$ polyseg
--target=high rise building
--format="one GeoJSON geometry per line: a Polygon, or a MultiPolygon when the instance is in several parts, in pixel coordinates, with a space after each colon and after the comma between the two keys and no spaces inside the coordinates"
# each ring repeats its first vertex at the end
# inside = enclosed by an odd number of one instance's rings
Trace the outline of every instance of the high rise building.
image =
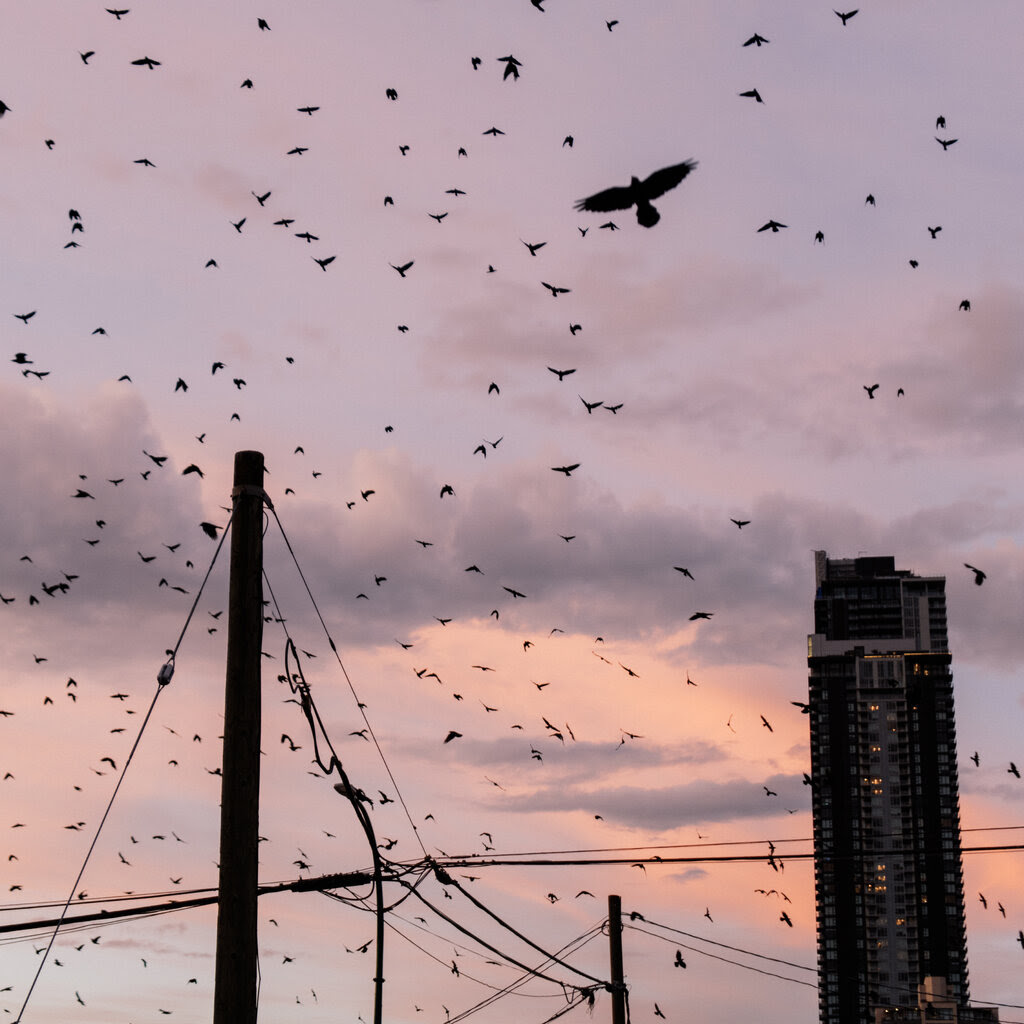
{"type": "Polygon", "coordinates": [[[895,568],[893,556],[832,559],[815,552],[814,632],[808,638],[810,744],[818,950],[820,1021],[824,1024],[865,1024],[902,1018],[903,1010],[938,1013],[946,1020],[993,1019],[990,1012],[968,1008],[968,979],[959,822],[957,758],[951,669],[943,577],[923,577],[895,568]],[[961,1012],[949,1017],[949,1006],[961,1012]]]}

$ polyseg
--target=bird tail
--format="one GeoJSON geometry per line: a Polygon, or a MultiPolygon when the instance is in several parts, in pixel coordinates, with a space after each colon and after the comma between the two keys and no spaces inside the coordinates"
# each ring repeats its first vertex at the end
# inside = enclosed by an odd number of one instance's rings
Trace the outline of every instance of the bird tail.
{"type": "Polygon", "coordinates": [[[637,203],[637,217],[638,223],[645,227],[649,228],[655,225],[660,219],[660,215],[656,209],[649,203],[637,203]]]}

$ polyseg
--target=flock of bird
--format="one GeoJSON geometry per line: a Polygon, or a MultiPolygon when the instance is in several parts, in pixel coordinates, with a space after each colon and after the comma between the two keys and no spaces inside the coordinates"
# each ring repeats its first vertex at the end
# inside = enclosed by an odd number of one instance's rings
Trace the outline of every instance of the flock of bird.
{"type": "MultiPolygon", "coordinates": [[[[88,584],[88,559],[119,543],[119,502],[125,493],[164,480],[170,488],[170,476],[192,478],[195,484],[206,477],[201,454],[216,425],[202,424],[206,429],[194,435],[194,455],[183,458],[139,447],[133,462],[122,464],[112,476],[96,476],[90,469],[67,482],[67,522],[82,546],[82,558],[66,565],[44,562],[36,551],[19,552],[16,565],[5,565],[0,573],[0,600],[4,606],[53,607],[55,602],[73,602],[88,584]]],[[[457,705],[465,705],[467,697],[484,721],[501,723],[508,733],[521,739],[521,760],[529,771],[543,764],[550,748],[561,752],[584,740],[581,730],[544,705],[536,706],[527,720],[519,697],[514,710],[501,708],[498,699],[474,685],[497,668],[484,663],[467,664],[456,681],[444,669],[422,661],[417,637],[394,638],[408,662],[409,676],[421,683],[431,679],[457,705]]],[[[199,584],[201,575],[222,532],[225,517],[210,515],[219,521],[196,521],[192,537],[152,538],[148,546],[117,549],[125,573],[130,559],[133,576],[156,591],[165,591],[172,607],[185,611],[199,584]]],[[[663,219],[686,216],[685,186],[677,196],[666,197],[698,169],[698,160],[688,158],[618,185],[604,188],[574,202],[579,214],[606,214],[635,210],[636,223],[651,230],[663,219]],[[662,207],[661,212],[652,205],[656,199],[662,207]]],[[[273,182],[238,199],[250,203],[246,212],[226,222],[225,230],[244,237],[258,218],[298,241],[290,243],[313,274],[317,274],[310,261],[325,275],[338,269],[334,264],[340,254],[329,247],[310,249],[326,237],[320,228],[274,209],[276,186],[273,182]]],[[[7,334],[14,341],[10,363],[27,386],[45,388],[57,372],[33,343],[34,333],[50,312],[43,308],[24,310],[9,312],[21,324],[7,334]]],[[[481,606],[464,618],[494,623],[504,630],[503,613],[530,600],[529,588],[517,580],[501,576],[482,559],[456,569],[466,579],[486,576],[494,584],[481,606]]],[[[136,706],[126,706],[138,696],[119,689],[105,697],[110,703],[109,730],[115,748],[100,750],[88,769],[97,777],[113,778],[123,764],[136,706]]],[[[218,387],[227,420],[241,422],[241,414],[233,404],[250,385],[227,356],[209,361],[209,370],[202,369],[205,390],[218,387]]],[[[45,674],[32,701],[46,708],[59,702],[78,706],[82,693],[73,675],[65,681],[48,672],[52,651],[41,646],[33,655],[34,667],[45,674]]],[[[172,772],[185,765],[200,766],[207,775],[220,776],[211,742],[195,731],[190,738],[165,725],[178,750],[166,765],[172,772]]],[[[131,869],[137,856],[152,856],[153,844],[178,846],[189,843],[173,830],[168,830],[137,838],[131,830],[125,831],[113,867],[118,870],[131,869]]],[[[597,634],[588,645],[597,664],[623,682],[639,680],[642,674],[608,650],[613,645],[597,634]]],[[[27,846],[15,844],[7,853],[7,891],[28,895],[29,880],[17,872],[30,866],[27,846]]],[[[585,397],[573,388],[580,405],[572,404],[579,417],[623,413],[625,402],[585,397]]],[[[358,514],[382,499],[375,481],[366,481],[337,511],[358,514]]],[[[319,468],[306,466],[300,471],[288,466],[288,483],[280,490],[280,498],[310,494],[297,482],[301,479],[319,480],[324,474],[319,468]]],[[[69,237],[62,248],[84,250],[89,226],[77,208],[68,209],[69,237]]],[[[617,734],[585,739],[590,745],[601,744],[611,753],[646,737],[621,725],[617,734]]],[[[557,644],[563,629],[552,623],[549,633],[515,637],[524,654],[557,644]]],[[[524,73],[525,63],[511,53],[496,57],[502,82],[514,89],[524,73]]],[[[454,749],[467,737],[466,715],[460,712],[459,727],[437,726],[436,747],[454,749]]],[[[390,569],[372,573],[372,583],[350,595],[351,602],[372,601],[389,583],[390,569]]],[[[19,693],[18,702],[0,709],[1,724],[6,730],[16,729],[20,718],[35,711],[19,693]]],[[[419,272],[423,259],[403,256],[388,264],[397,276],[396,285],[419,272]]],[[[700,583],[688,566],[674,565],[672,556],[665,557],[665,576],[685,585],[700,583]]],[[[442,630],[454,620],[444,609],[423,607],[422,623],[415,628],[420,633],[436,622],[442,630]]],[[[198,386],[193,372],[165,381],[168,392],[183,398],[198,386]]],[[[166,70],[165,61],[146,53],[129,61],[130,66],[157,75],[166,70]]],[[[80,64],[92,74],[105,61],[102,49],[84,48],[77,53],[80,64]]],[[[309,744],[282,731],[278,747],[305,760],[309,744]]],[[[545,367],[560,385],[574,375],[584,376],[584,367],[562,363],[545,367]]],[[[222,630],[222,608],[204,608],[203,629],[210,638],[222,630]]],[[[550,680],[523,679],[521,690],[544,700],[551,699],[550,680]]],[[[547,466],[545,472],[573,481],[583,462],[567,459],[560,464],[547,466]]],[[[493,462],[505,435],[493,440],[483,439],[471,452],[493,462]]],[[[701,608],[695,596],[687,620],[702,629],[717,612],[701,608]]],[[[444,481],[437,487],[437,499],[444,502],[458,501],[462,483],[444,481]]],[[[762,712],[747,714],[747,724],[756,732],[775,733],[771,720],[762,712]]],[[[529,241],[519,238],[526,251],[523,259],[543,259],[549,240],[529,241]]],[[[572,293],[571,286],[538,279],[538,284],[556,301],[572,293]]],[[[773,236],[790,229],[786,222],[771,218],[753,231],[773,236]]],[[[395,797],[379,788],[377,800],[362,796],[381,815],[385,806],[396,803],[395,797]]],[[[409,536],[408,546],[417,545],[423,557],[431,557],[435,540],[409,536]]],[[[758,33],[736,43],[741,48],[770,46],[771,39],[758,33]]],[[[159,163],[143,153],[132,162],[148,172],[160,172],[159,163]]],[[[222,269],[223,255],[207,255],[203,269],[213,275],[222,269]]],[[[303,103],[293,109],[305,119],[320,113],[322,104],[303,103]]],[[[484,775],[482,781],[492,788],[505,793],[512,781],[484,775]]],[[[291,862],[299,872],[310,872],[313,860],[299,848],[299,858],[291,862]]],[[[103,9],[117,23],[128,24],[132,9],[103,9]]],[[[479,56],[466,55],[466,75],[474,75],[485,65],[479,56]]],[[[18,118],[22,102],[10,107],[0,99],[0,118],[18,118]]],[[[381,89],[383,103],[400,103],[398,90],[389,84],[381,89]]],[[[369,726],[348,731],[352,744],[370,740],[369,726]]],[[[232,85],[234,90],[257,90],[258,73],[232,85]]],[[[60,138],[41,138],[46,154],[61,154],[60,138]]],[[[781,872],[782,862],[772,846],[765,860],[772,872],[781,872]]],[[[298,145],[281,153],[281,158],[304,158],[310,147],[298,145]]],[[[94,823],[78,819],[60,827],[68,832],[82,832],[94,823]]],[[[563,543],[571,549],[577,533],[560,533],[551,538],[553,546],[563,543]]],[[[492,831],[479,832],[483,854],[495,849],[492,831]]],[[[186,875],[174,868],[166,874],[173,888],[186,884],[186,875]]],[[[750,518],[728,517],[737,530],[758,529],[750,518]]],[[[757,87],[737,93],[762,105],[768,102],[757,87]]],[[[790,902],[790,897],[776,888],[755,890],[757,894],[790,902]]],[[[0,761],[5,785],[17,786],[16,772],[0,761]]],[[[964,562],[979,587],[987,579],[986,571],[964,562]]],[[[844,29],[859,11],[833,11],[844,29]]],[[[786,928],[794,928],[791,911],[782,909],[776,921],[786,928]]],[[[298,444],[292,452],[295,466],[306,461],[305,444],[298,444]]],[[[449,216],[449,210],[423,212],[440,226],[449,216]]],[[[133,387],[132,366],[116,377],[116,383],[133,387]]],[[[410,156],[410,146],[396,139],[395,150],[399,160],[410,156]]],[[[780,792],[766,784],[759,784],[766,801],[777,799],[780,792]]],[[[936,135],[943,154],[960,140],[936,135]]],[[[268,19],[258,18],[253,30],[262,33],[273,32],[268,19]]],[[[73,945],[80,954],[101,943],[99,934],[88,943],[73,945]]],[[[400,841],[385,835],[378,846],[387,853],[400,841]]],[[[283,371],[295,366],[294,355],[278,355],[283,371]]],[[[443,193],[455,202],[467,194],[454,186],[443,193]]],[[[825,231],[818,227],[811,238],[814,245],[825,245],[825,231]]],[[[882,384],[862,385],[869,399],[874,400],[882,384]]],[[[492,380],[487,389],[488,396],[500,397],[502,385],[492,380]]],[[[480,133],[496,139],[506,133],[493,125],[480,133]]],[[[2,743],[3,758],[10,758],[16,743],[6,740],[2,743]]],[[[620,226],[610,219],[598,225],[598,230],[617,231],[620,226]]],[[[383,196],[384,208],[395,208],[397,193],[383,196]]],[[[621,23],[615,19],[604,20],[604,28],[611,34],[621,23]]],[[[548,0],[529,0],[533,8],[543,14],[548,0]]],[[[574,135],[565,135],[560,148],[573,150],[574,135]]],[[[680,950],[675,950],[674,967],[687,968],[680,950]]],[[[106,337],[106,326],[95,326],[89,331],[92,336],[106,337]]],[[[586,239],[591,223],[575,225],[581,238],[586,239]]],[[[734,718],[740,724],[738,713],[721,726],[735,734],[734,718]]],[[[573,338],[584,326],[574,320],[568,327],[573,338]]],[[[14,821],[8,826],[16,831],[30,827],[28,822],[14,821]]],[[[936,117],[935,130],[946,132],[945,117],[936,117]]],[[[943,227],[926,227],[931,239],[936,240],[943,227]]],[[[958,310],[970,313],[971,300],[961,299],[958,310]]],[[[553,905],[561,898],[551,891],[542,898],[553,905]]],[[[410,324],[400,323],[396,329],[402,336],[410,332],[410,324]]],[[[460,146],[455,159],[469,158],[467,150],[460,146]]],[[[868,194],[864,205],[876,207],[875,195],[868,194]]],[[[1008,772],[1019,780],[1017,766],[1011,761],[1008,772]]],[[[370,942],[347,952],[366,953],[370,942]]],[[[666,1017],[658,1003],[654,1003],[654,1016],[666,1017]]],[[[704,917],[714,925],[710,906],[706,906],[704,917]]],[[[687,674],[684,686],[700,688],[687,674]]],[[[77,989],[74,993],[78,1005],[87,1005],[77,989]]],[[[921,263],[914,257],[907,262],[915,271],[921,263]]],[[[283,955],[283,964],[293,963],[295,956],[283,955]]],[[[1006,907],[999,901],[998,912],[1006,918],[1006,907]]],[[[382,431],[392,435],[394,426],[386,424],[382,431]]],[[[981,907],[988,908],[987,899],[979,893],[981,907]]],[[[972,759],[976,768],[981,766],[977,751],[972,759]]],[[[580,889],[576,899],[594,894],[580,889]]],[[[452,974],[459,975],[456,960],[452,960],[452,974]]],[[[593,813],[594,820],[604,821],[604,814],[593,813]]],[[[197,984],[197,978],[189,977],[183,984],[197,984]]],[[[87,893],[83,888],[76,896],[85,900],[87,893]]],[[[905,389],[898,387],[894,393],[902,398],[905,389]]],[[[402,827],[389,818],[389,828],[402,827]]],[[[496,273],[494,265],[488,265],[485,272],[496,273]]],[[[1018,933],[1018,940],[1024,948],[1024,934],[1018,933]]],[[[274,482],[284,475],[275,469],[274,482]]],[[[161,1007],[159,1014],[169,1014],[173,1011],[161,1007]]],[[[370,707],[371,718],[380,711],[370,707]]],[[[642,861],[634,865],[646,872],[642,861]]],[[[58,957],[54,966],[65,966],[58,957]]]]}

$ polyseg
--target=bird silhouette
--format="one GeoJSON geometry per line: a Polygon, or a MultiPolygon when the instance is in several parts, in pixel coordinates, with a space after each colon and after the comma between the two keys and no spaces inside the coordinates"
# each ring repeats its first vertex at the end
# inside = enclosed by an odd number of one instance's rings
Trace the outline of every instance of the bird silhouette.
{"type": "Polygon", "coordinates": [[[629,185],[609,188],[577,201],[574,207],[577,211],[596,212],[606,212],[629,209],[635,205],[638,224],[648,228],[654,226],[660,219],[660,215],[651,202],[681,183],[697,165],[696,160],[687,160],[654,172],[642,181],[633,175],[629,185]]]}
{"type": "Polygon", "coordinates": [[[562,287],[554,286],[546,282],[541,281],[542,285],[550,291],[553,297],[557,298],[558,294],[564,294],[570,292],[570,289],[562,287]]]}
{"type": "Polygon", "coordinates": [[[976,585],[981,586],[988,575],[983,571],[967,563],[963,565],[974,573],[974,581],[976,585]]]}
{"type": "Polygon", "coordinates": [[[505,63],[505,67],[502,79],[505,80],[511,76],[515,82],[520,77],[519,68],[523,65],[511,54],[507,56],[498,58],[497,61],[505,63]]]}
{"type": "Polygon", "coordinates": [[[855,9],[844,13],[837,11],[833,11],[840,19],[844,27],[849,20],[855,16],[858,13],[859,9],[855,9]]]}

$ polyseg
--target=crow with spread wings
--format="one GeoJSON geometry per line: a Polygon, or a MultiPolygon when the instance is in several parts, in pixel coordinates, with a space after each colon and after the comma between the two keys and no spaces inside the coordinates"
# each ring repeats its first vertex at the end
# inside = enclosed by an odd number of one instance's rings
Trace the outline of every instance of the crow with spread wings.
{"type": "Polygon", "coordinates": [[[636,207],[638,223],[649,228],[659,221],[660,215],[652,205],[652,201],[678,185],[697,165],[696,160],[689,160],[657,171],[641,181],[634,176],[628,186],[610,188],[580,200],[575,205],[575,210],[602,213],[636,207]]]}

